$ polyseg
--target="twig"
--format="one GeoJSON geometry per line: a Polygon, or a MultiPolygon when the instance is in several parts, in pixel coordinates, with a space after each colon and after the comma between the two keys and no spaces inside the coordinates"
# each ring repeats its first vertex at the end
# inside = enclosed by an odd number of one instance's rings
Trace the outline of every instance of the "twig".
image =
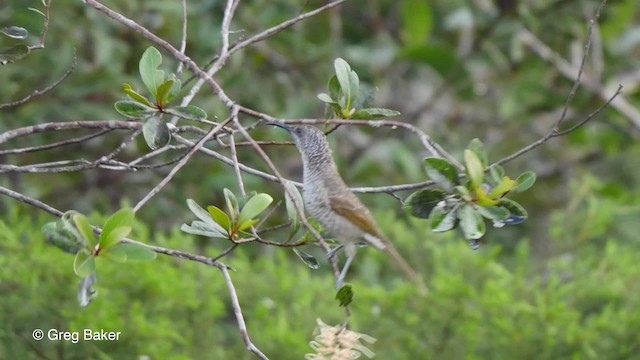
{"type": "MultiPolygon", "coordinates": [[[[187,9],[186,0],[181,0],[182,12],[182,35],[180,45],[180,53],[185,54],[186,49],[187,33],[187,9]]],[[[179,62],[178,67],[176,71],[176,77],[180,76],[182,72],[184,64],[181,62],[179,62]]]]}
{"type": "Polygon", "coordinates": [[[242,312],[237,295],[236,291],[229,273],[226,268],[220,268],[221,272],[222,272],[226,282],[231,299],[233,308],[241,335],[246,346],[248,350],[256,354],[259,358],[265,360],[269,359],[252,343],[249,335],[247,329],[242,312]]]}
{"type": "Polygon", "coordinates": [[[73,60],[71,65],[62,76],[53,83],[45,88],[40,90],[36,90],[22,99],[7,103],[0,104],[0,110],[2,110],[19,106],[37,97],[41,96],[54,89],[69,77],[72,72],[74,71],[77,64],[77,61],[75,53],[74,54],[73,60]]]}
{"type": "MultiPolygon", "coordinates": [[[[229,137],[229,145],[231,153],[231,157],[233,162],[233,166],[236,176],[236,178],[240,192],[242,196],[246,196],[246,193],[242,177],[240,170],[239,163],[237,155],[237,149],[236,149],[234,136],[232,133],[229,137]]],[[[240,127],[241,125],[237,118],[237,114],[238,110],[234,106],[234,112],[231,116],[236,127],[240,127]]]]}
{"type": "Polygon", "coordinates": [[[93,121],[90,120],[86,121],[56,122],[46,123],[30,126],[10,130],[0,134],[0,144],[16,138],[42,132],[67,130],[84,128],[82,129],[112,129],[110,130],[121,129],[136,130],[141,128],[142,124],[137,122],[112,120],[102,121],[93,121]]]}
{"type": "Polygon", "coordinates": [[[133,209],[136,212],[154,196],[165,186],[168,184],[175,175],[189,160],[204,144],[206,142],[225,126],[225,124],[232,120],[230,118],[217,126],[213,128],[192,147],[189,151],[178,163],[161,182],[152,189],[144,198],[139,201],[133,209]]]}
{"type": "Polygon", "coordinates": [[[43,49],[45,46],[45,40],[48,30],[50,18],[50,10],[51,0],[47,0],[49,1],[42,1],[42,2],[44,6],[44,13],[43,11],[44,17],[43,28],[40,35],[40,43],[37,45],[29,46],[30,51],[31,50],[38,49],[43,49]]]}
{"type": "Polygon", "coordinates": [[[200,78],[205,80],[210,86],[215,95],[228,107],[233,106],[234,102],[227,96],[219,84],[205,72],[199,68],[197,64],[187,56],[183,54],[164,39],[160,38],[136,22],[109,8],[95,0],[82,0],[87,4],[102,12],[108,16],[129,28],[141,34],[141,35],[167,51],[177,60],[184,63],[187,68],[200,78]]]}
{"type": "Polygon", "coordinates": [[[48,144],[36,146],[27,147],[12,149],[0,150],[0,155],[17,154],[47,150],[58,147],[81,143],[103,135],[112,131],[111,129],[105,129],[94,133],[83,136],[70,139],[48,144]]]}

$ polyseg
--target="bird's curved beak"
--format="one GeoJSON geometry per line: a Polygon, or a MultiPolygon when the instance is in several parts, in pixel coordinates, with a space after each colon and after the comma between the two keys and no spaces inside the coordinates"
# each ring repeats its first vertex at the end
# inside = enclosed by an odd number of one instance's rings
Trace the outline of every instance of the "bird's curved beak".
{"type": "Polygon", "coordinates": [[[279,127],[289,131],[293,130],[293,126],[280,122],[276,122],[266,121],[268,122],[264,122],[268,125],[279,127]]]}

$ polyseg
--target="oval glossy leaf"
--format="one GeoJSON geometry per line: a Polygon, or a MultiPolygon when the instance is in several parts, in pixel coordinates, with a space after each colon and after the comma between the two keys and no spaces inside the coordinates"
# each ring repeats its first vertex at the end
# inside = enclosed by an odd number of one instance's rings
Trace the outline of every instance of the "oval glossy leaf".
{"type": "Polygon", "coordinates": [[[496,186],[501,183],[505,173],[504,168],[500,165],[494,165],[489,168],[489,170],[490,178],[492,182],[492,185],[496,186]]]}
{"type": "Polygon", "coordinates": [[[341,58],[337,58],[334,62],[334,66],[338,83],[340,84],[340,88],[342,93],[344,97],[344,101],[339,101],[340,104],[343,110],[349,110],[350,107],[357,93],[357,89],[360,84],[354,84],[353,81],[358,81],[357,75],[353,76],[350,66],[346,61],[341,58]]]}
{"type": "Polygon", "coordinates": [[[127,100],[123,100],[121,101],[117,101],[114,105],[115,109],[121,114],[129,118],[138,119],[146,117],[156,112],[157,110],[151,107],[145,105],[137,101],[127,100]]]}
{"type": "Polygon", "coordinates": [[[22,44],[18,44],[11,47],[0,50],[0,64],[3,65],[17,61],[25,57],[30,53],[30,48],[26,45],[22,44]]]}
{"type": "Polygon", "coordinates": [[[292,249],[297,256],[310,268],[315,270],[319,268],[319,264],[316,258],[313,256],[296,248],[292,248],[292,249]]]}
{"type": "Polygon", "coordinates": [[[151,94],[157,99],[157,92],[159,87],[164,81],[164,71],[159,70],[157,69],[162,61],[162,57],[159,51],[153,47],[149,47],[143,54],[139,63],[139,71],[143,82],[151,94]]]}
{"type": "Polygon", "coordinates": [[[446,193],[438,190],[425,189],[425,190],[416,191],[405,200],[403,206],[404,210],[414,217],[423,218],[429,218],[432,210],[437,206],[439,202],[443,200],[447,195],[446,193]]]}
{"type": "Polygon", "coordinates": [[[348,284],[346,284],[341,287],[337,292],[335,297],[339,302],[339,306],[345,307],[351,304],[353,300],[354,294],[353,289],[352,291],[352,286],[348,284]]]}
{"type": "Polygon", "coordinates": [[[67,253],[75,254],[83,248],[84,248],[84,242],[77,238],[75,234],[65,228],[61,221],[56,222],[51,222],[44,225],[41,230],[45,236],[45,240],[50,244],[55,246],[67,253]]]}
{"type": "Polygon", "coordinates": [[[235,195],[232,191],[224,187],[223,191],[228,211],[231,216],[231,221],[232,223],[236,223],[238,212],[239,214],[239,209],[237,197],[235,195]]]}
{"type": "Polygon", "coordinates": [[[25,39],[28,35],[28,31],[24,28],[16,26],[12,26],[8,27],[0,28],[0,33],[1,33],[6,36],[15,39],[25,39]]]}
{"type": "Polygon", "coordinates": [[[198,121],[200,120],[204,120],[208,117],[205,111],[198,107],[193,105],[189,105],[187,106],[178,106],[167,109],[166,112],[173,115],[190,120],[198,121]]]}
{"type": "Polygon", "coordinates": [[[212,219],[217,223],[223,228],[227,230],[231,230],[231,223],[229,218],[227,214],[216,206],[208,206],[207,209],[212,219]]]}
{"type": "Polygon", "coordinates": [[[109,236],[111,232],[120,227],[127,227],[132,228],[135,218],[135,212],[130,208],[124,208],[119,210],[110,216],[105,222],[103,226],[102,233],[100,234],[99,241],[100,245],[104,245],[105,240],[109,236]]]}
{"type": "Polygon", "coordinates": [[[117,227],[111,231],[109,233],[106,237],[101,237],[102,239],[100,243],[100,248],[104,250],[111,248],[117,244],[131,232],[132,228],[131,226],[123,226],[121,227],[117,227]]]}
{"type": "Polygon", "coordinates": [[[120,248],[120,244],[119,244],[100,252],[99,256],[102,258],[121,263],[125,263],[127,260],[127,256],[124,252],[119,250],[120,248]]]}
{"type": "Polygon", "coordinates": [[[130,97],[134,100],[138,102],[151,108],[155,107],[147,98],[133,90],[133,89],[130,84],[125,83],[122,86],[123,91],[130,97]]]}
{"type": "Polygon", "coordinates": [[[436,207],[432,210],[430,218],[431,224],[431,230],[434,232],[445,232],[450,230],[454,228],[456,223],[456,207],[450,209],[443,205],[436,207]]]}
{"type": "Polygon", "coordinates": [[[143,131],[143,136],[148,146],[153,150],[166,146],[171,140],[171,133],[167,124],[158,117],[156,116],[152,116],[147,119],[143,125],[142,129],[143,131]]]}
{"type": "Polygon", "coordinates": [[[181,225],[181,231],[192,234],[197,235],[216,238],[221,238],[228,239],[229,237],[225,229],[217,228],[210,224],[202,221],[193,221],[191,225],[185,224],[181,225]]]}
{"type": "Polygon", "coordinates": [[[510,212],[505,207],[499,206],[482,206],[473,204],[474,209],[480,213],[484,217],[488,219],[495,220],[504,220],[510,217],[510,212]]]}
{"type": "Polygon", "coordinates": [[[263,193],[251,197],[243,207],[241,211],[239,216],[238,223],[242,224],[244,222],[252,219],[264,211],[271,203],[273,199],[270,195],[263,193]]]}
{"type": "Polygon", "coordinates": [[[82,278],[89,276],[95,272],[95,258],[88,251],[83,249],[77,253],[74,262],[74,271],[76,275],[82,278]]]}
{"type": "Polygon", "coordinates": [[[504,223],[508,225],[512,225],[519,224],[523,222],[528,218],[528,214],[526,210],[518,203],[510,199],[504,198],[499,201],[498,207],[499,206],[506,208],[510,212],[510,216],[506,220],[502,221],[504,223]]]}
{"type": "Polygon", "coordinates": [[[473,240],[481,238],[484,234],[486,230],[486,226],[483,218],[471,205],[465,204],[458,209],[458,218],[460,221],[459,226],[462,231],[465,238],[469,240],[473,240]]]}
{"type": "Polygon", "coordinates": [[[465,165],[471,184],[471,189],[477,189],[482,184],[484,175],[483,173],[484,169],[480,160],[476,154],[472,151],[467,148],[464,152],[465,165]]]}
{"type": "Polygon", "coordinates": [[[182,88],[182,85],[180,80],[175,78],[175,76],[172,76],[172,80],[174,81],[172,87],[170,88],[166,97],[166,102],[167,104],[171,102],[180,92],[182,88]]]}
{"type": "Polygon", "coordinates": [[[389,117],[394,117],[402,114],[398,111],[382,108],[366,108],[358,110],[349,117],[352,119],[377,119],[389,117]]]}
{"type": "Polygon", "coordinates": [[[504,176],[499,184],[495,187],[492,190],[487,196],[492,199],[496,199],[501,197],[505,195],[507,193],[512,190],[516,183],[515,181],[506,176],[504,176]]]}
{"type": "Polygon", "coordinates": [[[521,192],[526,190],[530,188],[535,183],[536,179],[536,174],[532,171],[527,171],[520,175],[516,180],[515,186],[513,187],[512,191],[521,192]]]}
{"type": "Polygon", "coordinates": [[[328,85],[329,95],[337,104],[337,100],[340,99],[341,95],[341,91],[340,84],[338,80],[336,75],[333,75],[329,80],[328,85]]]}
{"type": "Polygon", "coordinates": [[[238,230],[239,231],[243,231],[254,225],[259,222],[259,219],[250,219],[252,220],[247,220],[243,222],[239,223],[238,230]]]}
{"type": "Polygon", "coordinates": [[[441,158],[429,157],[425,159],[425,167],[427,175],[441,187],[449,192],[451,192],[458,183],[458,175],[454,166],[448,161],[441,158]]]}
{"type": "Polygon", "coordinates": [[[169,93],[172,87],[173,87],[174,81],[173,79],[169,79],[162,83],[158,88],[157,94],[157,98],[156,99],[158,104],[162,107],[163,107],[168,103],[167,99],[169,95],[169,93]]]}
{"type": "Polygon", "coordinates": [[[319,93],[317,96],[318,99],[323,102],[330,104],[336,104],[336,103],[328,94],[324,93],[319,93]]]}
{"type": "Polygon", "coordinates": [[[154,260],[157,256],[157,253],[150,249],[140,245],[126,243],[122,243],[110,249],[109,252],[112,254],[116,254],[120,259],[123,255],[126,262],[141,262],[154,260]]]}
{"type": "Polygon", "coordinates": [[[483,144],[478,138],[473,138],[470,142],[467,148],[468,149],[475,153],[478,158],[480,160],[483,169],[487,167],[488,165],[488,157],[483,144]]]}
{"type": "Polygon", "coordinates": [[[209,212],[208,212],[198,205],[195,201],[191,199],[187,199],[187,205],[194,215],[205,223],[219,230],[224,230],[219,224],[214,221],[209,212]]]}
{"type": "Polygon", "coordinates": [[[93,250],[96,244],[95,237],[90,223],[84,214],[77,213],[73,216],[73,220],[76,227],[80,234],[84,239],[88,245],[89,249],[93,250]]]}

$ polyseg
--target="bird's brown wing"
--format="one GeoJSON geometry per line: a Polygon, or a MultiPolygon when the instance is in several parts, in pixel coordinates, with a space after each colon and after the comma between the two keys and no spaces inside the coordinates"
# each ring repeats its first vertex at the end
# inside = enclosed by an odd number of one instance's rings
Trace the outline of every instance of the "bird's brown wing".
{"type": "Polygon", "coordinates": [[[363,230],[364,232],[383,240],[384,236],[379,229],[373,217],[368,210],[353,194],[348,194],[352,196],[330,196],[329,199],[331,208],[338,214],[346,218],[351,222],[363,230]]]}

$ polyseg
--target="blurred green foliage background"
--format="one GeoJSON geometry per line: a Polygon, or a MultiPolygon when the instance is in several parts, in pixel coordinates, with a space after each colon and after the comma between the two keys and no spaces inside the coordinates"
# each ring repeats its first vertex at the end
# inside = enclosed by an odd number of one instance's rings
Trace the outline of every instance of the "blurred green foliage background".
{"type": "MultiPolygon", "coordinates": [[[[640,359],[640,290],[637,284],[640,222],[639,121],[610,106],[598,118],[566,137],[558,138],[504,166],[509,176],[531,169],[539,175],[536,185],[516,199],[528,209],[531,218],[521,226],[489,230],[479,251],[471,251],[458,234],[433,235],[425,222],[407,217],[396,199],[380,193],[361,196],[400,251],[423,274],[432,291],[426,298],[418,296],[385,255],[372,249],[360,251],[350,276],[356,294],[351,327],[379,339],[370,348],[382,359],[561,359],[640,359]]],[[[524,28],[573,66],[579,62],[587,32],[587,20],[599,5],[598,1],[469,1],[371,0],[351,2],[302,22],[265,41],[236,53],[217,77],[229,96],[240,104],[282,118],[322,118],[325,109],[315,94],[325,91],[334,58],[344,57],[367,85],[378,89],[375,104],[402,112],[400,119],[420,127],[459,159],[468,140],[479,137],[495,161],[548,133],[561,112],[573,83],[553,64],[542,60],[519,36],[524,28]]],[[[44,244],[39,228],[53,217],[8,198],[0,198],[0,359],[128,359],[251,359],[240,338],[224,281],[216,269],[165,256],[141,265],[99,266],[96,301],[81,309],[74,298],[78,280],[72,272],[72,257],[44,244]],[[31,340],[31,332],[36,327],[75,331],[86,328],[122,331],[121,341],[77,344],[31,340]]],[[[143,89],[138,73],[138,58],[150,44],[144,38],[81,3],[53,0],[46,48],[0,68],[0,104],[18,99],[54,81],[70,66],[75,51],[78,69],[59,88],[28,104],[0,112],[0,132],[42,122],[121,119],[112,104],[124,96],[119,87],[126,82],[143,89]]],[[[308,352],[316,317],[336,325],[345,315],[333,298],[333,280],[326,262],[316,248],[305,249],[321,258],[321,269],[311,271],[289,250],[248,244],[239,248],[225,260],[238,271],[232,274],[253,342],[272,359],[299,359],[308,352]]],[[[152,202],[138,213],[133,239],[215,257],[228,244],[180,234],[178,227],[191,218],[184,199],[222,206],[222,188],[237,189],[232,168],[197,155],[152,202]]],[[[633,108],[639,108],[640,16],[636,1],[622,0],[609,3],[593,33],[592,56],[587,59],[585,75],[597,88],[581,87],[569,110],[568,123],[576,123],[604,102],[599,90],[611,96],[619,83],[625,86],[624,97],[633,108]]],[[[62,174],[1,174],[0,184],[65,210],[74,209],[89,214],[96,225],[127,201],[135,203],[170,171],[170,167],[135,173],[100,170],[62,174]]],[[[346,183],[355,186],[389,185],[426,180],[421,163],[426,154],[417,139],[399,130],[343,127],[330,138],[346,183]]],[[[315,0],[241,1],[232,25],[232,41],[240,40],[326,2],[315,0]]],[[[219,48],[224,1],[189,1],[187,54],[199,64],[208,63],[219,48]]],[[[108,4],[178,47],[181,34],[180,1],[113,1],[108,4]]],[[[94,160],[114,149],[129,134],[118,131],[84,144],[46,152],[0,156],[0,163],[16,165],[78,157],[94,160]]],[[[41,8],[40,1],[0,0],[0,26],[18,25],[28,29],[35,44],[43,20],[27,7],[41,8]]],[[[294,148],[272,147],[267,149],[287,178],[301,179],[300,157],[294,148]]],[[[222,120],[227,109],[205,90],[192,102],[222,120]]],[[[284,200],[280,186],[246,174],[246,187],[284,200]]],[[[71,134],[42,134],[2,144],[2,149],[53,142],[71,134]]],[[[260,127],[252,133],[259,139],[287,140],[285,132],[260,127]]],[[[251,148],[239,149],[241,162],[267,170],[251,148]]],[[[127,148],[122,157],[132,159],[149,151],[143,141],[127,148]]],[[[283,204],[271,215],[274,224],[286,216],[283,204]]],[[[166,71],[178,66],[164,53],[166,71]]],[[[0,47],[10,46],[13,40],[2,36],[0,47]]]]}

